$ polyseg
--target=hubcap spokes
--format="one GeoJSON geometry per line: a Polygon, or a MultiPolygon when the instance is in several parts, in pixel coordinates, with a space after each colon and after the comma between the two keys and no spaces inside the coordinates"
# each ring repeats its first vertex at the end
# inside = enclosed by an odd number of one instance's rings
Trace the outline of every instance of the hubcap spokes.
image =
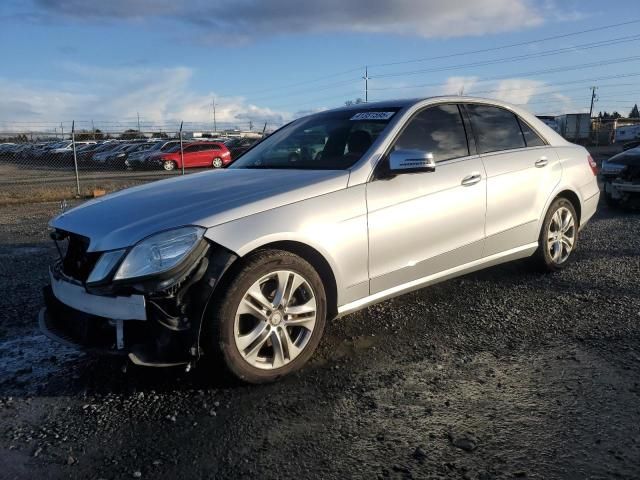
{"type": "Polygon", "coordinates": [[[575,220],[570,210],[565,207],[561,207],[556,211],[552,217],[547,234],[547,248],[550,256],[554,263],[560,264],[566,261],[574,248],[576,232],[575,220]]]}
{"type": "Polygon", "coordinates": [[[315,295],[309,283],[300,274],[286,270],[271,273],[257,280],[246,292],[238,307],[235,318],[234,335],[236,346],[243,357],[252,366],[263,369],[273,369],[281,367],[295,359],[308,344],[315,326],[317,306],[315,295]]]}

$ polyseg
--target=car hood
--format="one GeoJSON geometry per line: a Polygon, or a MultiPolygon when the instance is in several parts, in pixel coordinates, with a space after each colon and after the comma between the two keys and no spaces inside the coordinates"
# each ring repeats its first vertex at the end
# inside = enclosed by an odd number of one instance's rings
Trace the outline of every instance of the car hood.
{"type": "Polygon", "coordinates": [[[619,153],[607,160],[607,163],[622,165],[640,165],[640,147],[636,147],[619,153]]]}
{"type": "Polygon", "coordinates": [[[85,236],[90,240],[89,251],[103,251],[128,247],[157,232],[186,225],[197,225],[207,228],[281,206],[346,188],[349,175],[348,171],[279,170],[256,169],[225,169],[187,175],[155,182],[124,190],[90,201],[57,216],[50,223],[50,227],[85,236]]]}

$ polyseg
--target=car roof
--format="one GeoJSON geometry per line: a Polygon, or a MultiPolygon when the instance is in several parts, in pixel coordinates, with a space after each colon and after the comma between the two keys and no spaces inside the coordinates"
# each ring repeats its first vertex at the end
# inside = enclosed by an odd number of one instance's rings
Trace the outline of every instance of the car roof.
{"type": "Polygon", "coordinates": [[[479,97],[456,95],[444,95],[442,96],[434,96],[403,99],[396,99],[374,102],[360,103],[329,110],[326,111],[350,111],[366,109],[403,108],[407,108],[423,102],[432,101],[463,103],[483,103],[511,108],[516,106],[500,100],[479,97]]]}

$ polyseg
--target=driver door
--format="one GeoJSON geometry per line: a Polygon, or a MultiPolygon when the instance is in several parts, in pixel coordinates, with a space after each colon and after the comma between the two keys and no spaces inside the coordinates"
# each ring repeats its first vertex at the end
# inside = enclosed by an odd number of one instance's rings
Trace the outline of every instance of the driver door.
{"type": "MultiPolygon", "coordinates": [[[[434,172],[403,173],[376,179],[367,184],[370,295],[480,259],[483,253],[486,204],[486,177],[482,161],[475,153],[475,144],[470,148],[461,111],[457,104],[443,104],[426,108],[413,117],[396,140],[391,149],[419,150],[433,155],[437,165],[434,172]]],[[[380,162],[389,162],[385,157],[380,162]]]]}

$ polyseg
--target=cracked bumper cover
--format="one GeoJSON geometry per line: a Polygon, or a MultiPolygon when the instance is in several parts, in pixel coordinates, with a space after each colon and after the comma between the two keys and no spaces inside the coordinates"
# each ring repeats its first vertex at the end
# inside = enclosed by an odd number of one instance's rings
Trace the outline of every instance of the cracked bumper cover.
{"type": "Polygon", "coordinates": [[[41,311],[38,319],[41,330],[53,340],[91,352],[101,354],[127,355],[134,363],[149,366],[168,366],[186,364],[197,360],[201,354],[200,343],[201,328],[207,304],[223,273],[238,258],[232,253],[214,245],[212,251],[205,250],[201,256],[176,278],[175,284],[171,285],[161,292],[125,291],[120,294],[105,295],[88,292],[82,283],[66,277],[60,270],[53,267],[50,271],[51,284],[44,288],[45,307],[41,311]]]}

